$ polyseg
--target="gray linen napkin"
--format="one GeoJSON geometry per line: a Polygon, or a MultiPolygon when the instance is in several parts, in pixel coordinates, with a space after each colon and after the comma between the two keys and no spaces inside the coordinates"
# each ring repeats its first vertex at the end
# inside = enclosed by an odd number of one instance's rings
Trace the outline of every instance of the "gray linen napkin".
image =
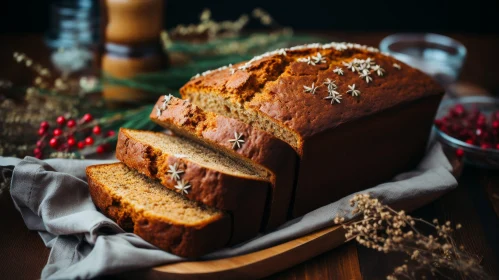
{"type": "MultiPolygon", "coordinates": [[[[11,195],[29,230],[37,230],[47,246],[52,248],[48,261],[40,276],[44,279],[63,279],[88,278],[174,262],[183,261],[180,257],[162,251],[133,234],[124,232],[112,221],[97,211],[90,198],[84,173],[86,166],[110,161],[72,160],[55,159],[43,161],[27,156],[24,160],[0,157],[0,166],[15,165],[11,185],[11,195]]],[[[403,205],[402,209],[411,210],[428,203],[457,186],[457,182],[450,172],[452,168],[438,144],[433,147],[415,170],[397,176],[391,181],[361,192],[368,192],[373,196],[390,205],[403,205]]],[[[343,215],[351,211],[348,201],[354,195],[351,195],[288,222],[275,231],[258,236],[246,242],[206,255],[203,259],[223,258],[256,251],[309,233],[333,224],[334,217],[338,214],[343,215]]],[[[348,213],[347,218],[353,217],[348,213]]]]}

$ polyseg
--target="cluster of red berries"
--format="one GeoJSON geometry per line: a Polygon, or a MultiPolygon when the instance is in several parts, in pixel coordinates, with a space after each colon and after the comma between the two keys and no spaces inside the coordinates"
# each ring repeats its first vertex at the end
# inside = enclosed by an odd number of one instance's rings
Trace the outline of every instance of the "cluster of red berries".
{"type": "MultiPolygon", "coordinates": [[[[446,116],[435,120],[436,127],[446,134],[469,144],[485,149],[499,149],[499,111],[494,112],[488,117],[477,109],[466,110],[462,104],[457,104],[449,110],[446,116]]],[[[460,157],[464,155],[464,150],[458,149],[455,153],[460,157]]]]}
{"type": "MultiPolygon", "coordinates": [[[[69,119],[68,121],[63,115],[56,118],[57,127],[50,131],[50,124],[46,121],[41,122],[38,132],[40,139],[36,142],[36,147],[33,152],[35,157],[42,158],[44,149],[50,149],[51,148],[57,151],[69,152],[78,149],[82,150],[86,147],[92,146],[95,142],[94,137],[111,137],[115,135],[115,131],[111,130],[103,134],[100,126],[95,124],[91,129],[87,126],[92,122],[93,118],[91,114],[86,114],[79,120],[69,119]]],[[[96,147],[96,153],[104,153],[108,148],[107,144],[103,144],[96,147]]]]}

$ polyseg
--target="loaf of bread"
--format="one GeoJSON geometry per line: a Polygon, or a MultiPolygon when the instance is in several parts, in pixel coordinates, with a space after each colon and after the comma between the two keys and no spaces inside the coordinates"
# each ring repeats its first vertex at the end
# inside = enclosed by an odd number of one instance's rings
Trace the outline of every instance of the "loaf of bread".
{"type": "Polygon", "coordinates": [[[444,91],[427,75],[386,55],[382,54],[375,48],[346,43],[328,43],[307,45],[273,51],[236,65],[224,67],[197,75],[180,90],[182,97],[206,110],[238,119],[270,133],[291,145],[299,155],[299,165],[292,215],[299,216],[351,193],[390,179],[396,174],[415,166],[423,155],[434,116],[444,91]]]}
{"type": "Polygon", "coordinates": [[[188,199],[183,195],[165,188],[156,181],[152,180],[121,163],[109,164],[89,166],[86,171],[91,197],[98,208],[105,214],[114,220],[124,229],[131,230],[145,240],[162,249],[184,257],[197,257],[224,246],[229,242],[231,231],[231,217],[222,211],[209,207],[200,205],[188,199]]]}
{"type": "Polygon", "coordinates": [[[433,119],[444,91],[429,76],[369,47],[345,43],[313,44],[278,50],[258,56],[249,61],[205,72],[196,76],[180,90],[183,100],[163,95],[157,102],[149,118],[170,130],[173,134],[158,133],[121,129],[119,134],[116,155],[124,164],[96,166],[87,169],[91,194],[98,207],[125,228],[131,228],[146,240],[161,248],[182,256],[198,256],[226,245],[246,240],[256,235],[260,229],[271,229],[283,223],[287,218],[299,216],[347,195],[390,179],[396,174],[415,166],[423,156],[433,119]]]}
{"type": "Polygon", "coordinates": [[[211,148],[240,160],[246,161],[248,165],[257,164],[269,174],[272,187],[266,205],[263,230],[269,230],[275,228],[286,221],[293,191],[297,154],[288,144],[268,133],[239,120],[210,112],[206,112],[188,101],[179,99],[170,95],[166,95],[159,98],[150,116],[151,120],[179,135],[187,137],[194,141],[198,141],[211,148]],[[241,141],[236,143],[238,136],[241,141]]]}
{"type": "Polygon", "coordinates": [[[217,209],[226,210],[232,215],[233,226],[230,244],[237,243],[255,236],[260,231],[269,185],[264,172],[205,147],[188,139],[163,133],[159,133],[126,129],[122,128],[119,133],[116,151],[116,157],[127,166],[151,178],[157,178],[162,185],[183,195],[189,199],[217,209]]]}

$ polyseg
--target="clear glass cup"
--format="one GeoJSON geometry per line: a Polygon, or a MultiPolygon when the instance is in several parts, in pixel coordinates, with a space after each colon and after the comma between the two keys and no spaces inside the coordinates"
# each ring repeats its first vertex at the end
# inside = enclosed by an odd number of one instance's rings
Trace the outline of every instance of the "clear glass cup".
{"type": "Polygon", "coordinates": [[[467,53],[465,46],[456,40],[446,36],[429,33],[418,34],[404,33],[390,35],[384,38],[380,43],[379,47],[382,52],[387,53],[399,60],[426,73],[431,76],[444,87],[446,88],[457,80],[467,53]]]}
{"type": "Polygon", "coordinates": [[[45,43],[52,49],[51,60],[55,67],[65,76],[75,72],[87,70],[91,68],[91,64],[95,50],[97,49],[100,37],[100,25],[99,2],[92,0],[55,0],[51,2],[50,17],[50,25],[45,36],[45,43]]]}

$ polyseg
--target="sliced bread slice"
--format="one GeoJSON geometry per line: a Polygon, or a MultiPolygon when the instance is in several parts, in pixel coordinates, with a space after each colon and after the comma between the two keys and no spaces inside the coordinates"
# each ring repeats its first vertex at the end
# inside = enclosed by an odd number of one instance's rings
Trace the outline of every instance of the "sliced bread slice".
{"type": "Polygon", "coordinates": [[[199,107],[189,102],[169,95],[165,95],[159,98],[154,109],[150,115],[152,121],[170,130],[174,133],[204,144],[215,150],[219,151],[239,160],[243,161],[260,169],[264,169],[269,174],[272,185],[271,191],[267,199],[264,223],[264,230],[273,229],[286,221],[292,195],[294,184],[297,155],[293,148],[283,141],[264,131],[243,122],[239,120],[210,112],[206,112],[199,107]]]}
{"type": "Polygon", "coordinates": [[[126,129],[122,128],[119,133],[116,151],[116,157],[126,165],[149,177],[159,179],[162,185],[178,192],[190,199],[218,209],[231,211],[233,219],[233,231],[231,239],[231,245],[252,237],[258,233],[261,226],[269,184],[266,178],[266,174],[261,171],[234,160],[185,138],[161,133],[126,129]]]}
{"type": "Polygon", "coordinates": [[[156,181],[146,177],[120,163],[97,165],[87,167],[86,171],[91,197],[99,209],[125,229],[133,229],[134,232],[145,240],[162,249],[183,257],[198,257],[228,244],[231,232],[231,225],[230,216],[222,211],[196,203],[173,191],[166,189],[156,181]]]}

